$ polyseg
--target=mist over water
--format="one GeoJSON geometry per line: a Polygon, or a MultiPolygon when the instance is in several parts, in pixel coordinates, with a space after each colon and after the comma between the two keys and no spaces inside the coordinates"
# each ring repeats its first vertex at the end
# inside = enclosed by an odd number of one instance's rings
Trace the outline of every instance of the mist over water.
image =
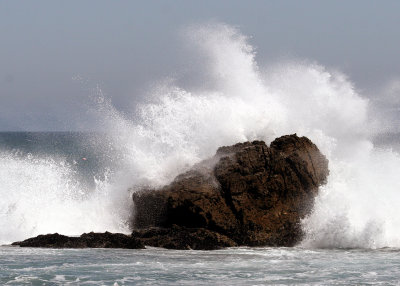
{"type": "Polygon", "coordinates": [[[321,187],[313,213],[302,222],[307,236],[301,244],[306,247],[360,247],[364,248],[399,247],[398,232],[400,224],[397,213],[400,208],[399,182],[396,177],[400,170],[400,155],[390,149],[376,148],[372,142],[373,134],[368,127],[374,116],[369,110],[369,102],[359,94],[346,76],[337,71],[331,71],[315,63],[303,61],[282,63],[267,67],[256,64],[254,49],[237,29],[223,24],[208,24],[188,28],[184,34],[191,49],[199,78],[193,87],[183,87],[172,80],[156,86],[149,94],[147,101],[137,105],[131,114],[123,114],[114,108],[110,100],[97,88],[91,112],[98,118],[99,128],[107,139],[106,145],[100,137],[98,144],[92,144],[93,152],[107,153],[110,165],[107,175],[95,180],[94,187],[82,182],[74,167],[66,158],[18,156],[9,151],[0,152],[0,195],[5,199],[0,202],[0,242],[8,242],[43,233],[56,232],[67,234],[79,234],[86,231],[128,231],[131,202],[129,187],[133,187],[132,191],[144,185],[156,187],[167,183],[194,164],[213,155],[219,146],[254,140],[264,140],[268,143],[282,135],[296,133],[310,138],[329,159],[330,175],[326,186],[321,187]]]}

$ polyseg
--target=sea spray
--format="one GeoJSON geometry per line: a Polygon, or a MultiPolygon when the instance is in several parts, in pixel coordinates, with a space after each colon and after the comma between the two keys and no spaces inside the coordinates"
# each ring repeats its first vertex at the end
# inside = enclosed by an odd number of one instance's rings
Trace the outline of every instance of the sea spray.
{"type": "Polygon", "coordinates": [[[124,138],[127,125],[131,138],[124,142],[131,150],[132,160],[135,164],[132,172],[148,179],[148,183],[156,186],[170,181],[178,174],[200,160],[211,156],[219,146],[233,144],[240,141],[259,139],[269,142],[278,136],[297,132],[312,139],[329,158],[331,173],[327,185],[321,188],[313,214],[304,220],[303,225],[306,235],[303,245],[310,247],[372,247],[399,246],[395,229],[400,226],[395,214],[398,207],[396,173],[400,168],[399,156],[396,152],[375,148],[371,141],[372,135],[367,125],[372,121],[367,99],[361,97],[345,75],[337,71],[330,71],[317,64],[305,61],[284,63],[262,69],[256,63],[254,50],[248,43],[247,38],[228,25],[212,24],[188,29],[186,34],[193,48],[203,65],[198,68],[204,73],[199,80],[208,83],[200,89],[198,85],[193,90],[172,84],[160,86],[150,94],[150,102],[137,105],[137,121],[118,125],[120,120],[107,120],[114,126],[123,126],[119,130],[124,138]]]}
{"type": "Polygon", "coordinates": [[[78,180],[76,170],[65,158],[57,157],[48,158],[35,156],[30,154],[23,155],[2,151],[0,155],[0,193],[2,198],[0,202],[0,243],[8,243],[34,235],[56,232],[75,234],[91,230],[104,231],[105,229],[120,230],[115,227],[119,222],[120,218],[112,215],[111,200],[105,180],[98,184],[96,189],[92,192],[78,180]]]}
{"type": "MultiPolygon", "coordinates": [[[[45,166],[56,173],[48,178],[56,178],[56,188],[45,181],[41,188],[20,186],[18,177],[13,178],[15,195],[6,206],[16,205],[19,214],[29,213],[29,206],[21,204],[21,198],[26,189],[33,193],[37,192],[44,198],[49,191],[55,198],[51,201],[44,199],[36,204],[34,208],[39,209],[50,205],[46,216],[26,215],[20,224],[8,219],[9,213],[2,217],[2,227],[16,233],[5,237],[18,239],[44,232],[63,232],[67,234],[93,230],[124,230],[130,214],[130,195],[127,189],[134,190],[144,185],[156,187],[167,183],[194,164],[213,155],[219,146],[256,139],[271,142],[275,137],[292,133],[309,137],[329,159],[331,174],[316,201],[314,212],[302,222],[306,235],[302,245],[309,247],[371,247],[400,246],[396,231],[400,226],[396,213],[399,208],[396,174],[400,167],[400,159],[397,153],[389,150],[378,149],[371,144],[368,126],[368,101],[359,95],[350,81],[340,72],[328,70],[318,64],[307,62],[290,62],[263,68],[257,65],[254,49],[237,29],[225,24],[210,24],[188,28],[185,34],[195,53],[198,79],[194,88],[170,81],[153,89],[145,102],[139,103],[132,114],[123,114],[115,108],[98,87],[94,94],[96,102],[92,108],[98,119],[98,128],[110,138],[110,145],[118,161],[113,170],[111,178],[99,182],[103,191],[91,196],[83,196],[77,199],[59,199],[66,197],[56,192],[75,193],[75,189],[58,177],[66,172],[68,178],[74,178],[69,167],[45,166]],[[49,223],[49,217],[56,217],[64,214],[69,219],[58,219],[56,223],[49,223]],[[85,224],[81,223],[81,217],[90,218],[85,224]]],[[[35,164],[27,160],[28,169],[32,170],[32,187],[37,179],[35,164]]],[[[18,176],[16,172],[10,172],[7,177],[18,176]]],[[[8,191],[2,188],[2,195],[8,191]]]]}

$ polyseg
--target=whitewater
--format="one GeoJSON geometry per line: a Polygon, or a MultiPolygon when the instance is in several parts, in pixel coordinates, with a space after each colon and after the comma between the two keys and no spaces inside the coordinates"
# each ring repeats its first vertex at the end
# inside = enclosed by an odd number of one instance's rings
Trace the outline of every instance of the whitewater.
{"type": "Polygon", "coordinates": [[[21,153],[17,150],[0,149],[0,243],[5,244],[40,234],[58,232],[69,236],[91,231],[105,231],[129,233],[132,204],[131,193],[143,186],[162,186],[196,163],[213,155],[218,147],[244,141],[263,140],[268,143],[282,135],[295,133],[310,138],[328,158],[330,173],[327,184],[320,188],[312,214],[302,222],[306,236],[299,246],[305,249],[331,248],[353,248],[374,249],[386,247],[400,247],[399,231],[400,227],[400,182],[397,178],[400,168],[400,155],[390,147],[376,147],[372,140],[379,129],[379,123],[371,110],[369,100],[360,93],[346,75],[336,70],[330,70],[315,62],[304,60],[293,60],[263,66],[256,62],[256,53],[248,38],[231,25],[213,23],[186,28],[182,33],[187,47],[193,54],[193,67],[198,78],[192,85],[171,78],[157,82],[130,114],[118,111],[99,87],[93,89],[92,102],[89,111],[98,121],[99,138],[88,143],[93,153],[105,154],[105,167],[101,176],[94,176],[92,185],[84,181],[75,162],[62,155],[21,153]]]}

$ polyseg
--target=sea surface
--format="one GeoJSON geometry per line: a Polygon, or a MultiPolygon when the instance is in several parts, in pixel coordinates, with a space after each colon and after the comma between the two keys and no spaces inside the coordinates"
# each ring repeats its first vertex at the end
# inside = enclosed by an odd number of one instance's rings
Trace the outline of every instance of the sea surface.
{"type": "Polygon", "coordinates": [[[151,248],[142,250],[102,249],[52,249],[8,247],[2,246],[0,250],[0,285],[7,285],[400,285],[400,250],[392,248],[374,250],[352,249],[318,249],[286,248],[234,248],[212,251],[182,251],[151,248]]]}

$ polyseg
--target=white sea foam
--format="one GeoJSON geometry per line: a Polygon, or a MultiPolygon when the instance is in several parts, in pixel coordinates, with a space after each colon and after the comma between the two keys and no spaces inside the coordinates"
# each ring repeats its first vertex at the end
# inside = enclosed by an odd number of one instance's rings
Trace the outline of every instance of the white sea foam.
{"type": "Polygon", "coordinates": [[[7,201],[2,203],[2,229],[1,236],[14,239],[45,232],[80,232],[90,230],[110,230],[121,229],[121,221],[127,220],[129,213],[129,198],[128,187],[146,185],[157,186],[167,183],[180,173],[201,160],[213,155],[219,146],[233,144],[240,141],[260,139],[269,142],[278,136],[292,133],[307,136],[314,141],[330,161],[330,174],[327,185],[321,188],[313,214],[304,220],[303,225],[307,235],[302,245],[312,247],[369,247],[400,246],[397,231],[400,227],[400,220],[397,214],[400,202],[397,192],[400,186],[396,176],[400,168],[400,156],[393,151],[377,149],[370,141],[368,100],[358,94],[351,82],[340,72],[328,70],[320,65],[309,62],[287,62],[264,68],[257,65],[254,51],[247,38],[231,26],[220,23],[187,28],[186,35],[195,52],[196,63],[203,63],[198,67],[199,81],[205,84],[200,88],[181,87],[171,81],[151,90],[147,101],[140,104],[128,116],[117,111],[98,88],[95,93],[97,102],[94,108],[101,129],[106,130],[120,159],[119,172],[114,173],[114,177],[104,182],[100,192],[91,195],[81,194],[79,183],[71,183],[69,178],[74,178],[69,167],[56,162],[38,161],[16,159],[4,154],[0,157],[2,172],[0,188],[3,197],[7,195],[7,201]],[[114,207],[120,202],[122,206],[112,214],[109,200],[114,207]],[[20,164],[13,169],[2,170],[13,164],[20,164]],[[82,217],[87,218],[86,222],[82,224],[82,217]]]}
{"type": "Polygon", "coordinates": [[[122,230],[119,226],[121,218],[114,210],[115,206],[110,194],[111,187],[104,182],[98,183],[96,190],[89,190],[76,179],[78,177],[71,165],[61,158],[40,158],[30,155],[22,156],[11,153],[0,152],[0,194],[2,198],[0,202],[0,243],[7,243],[26,238],[33,235],[57,232],[65,234],[77,234],[87,231],[122,230]]]}

